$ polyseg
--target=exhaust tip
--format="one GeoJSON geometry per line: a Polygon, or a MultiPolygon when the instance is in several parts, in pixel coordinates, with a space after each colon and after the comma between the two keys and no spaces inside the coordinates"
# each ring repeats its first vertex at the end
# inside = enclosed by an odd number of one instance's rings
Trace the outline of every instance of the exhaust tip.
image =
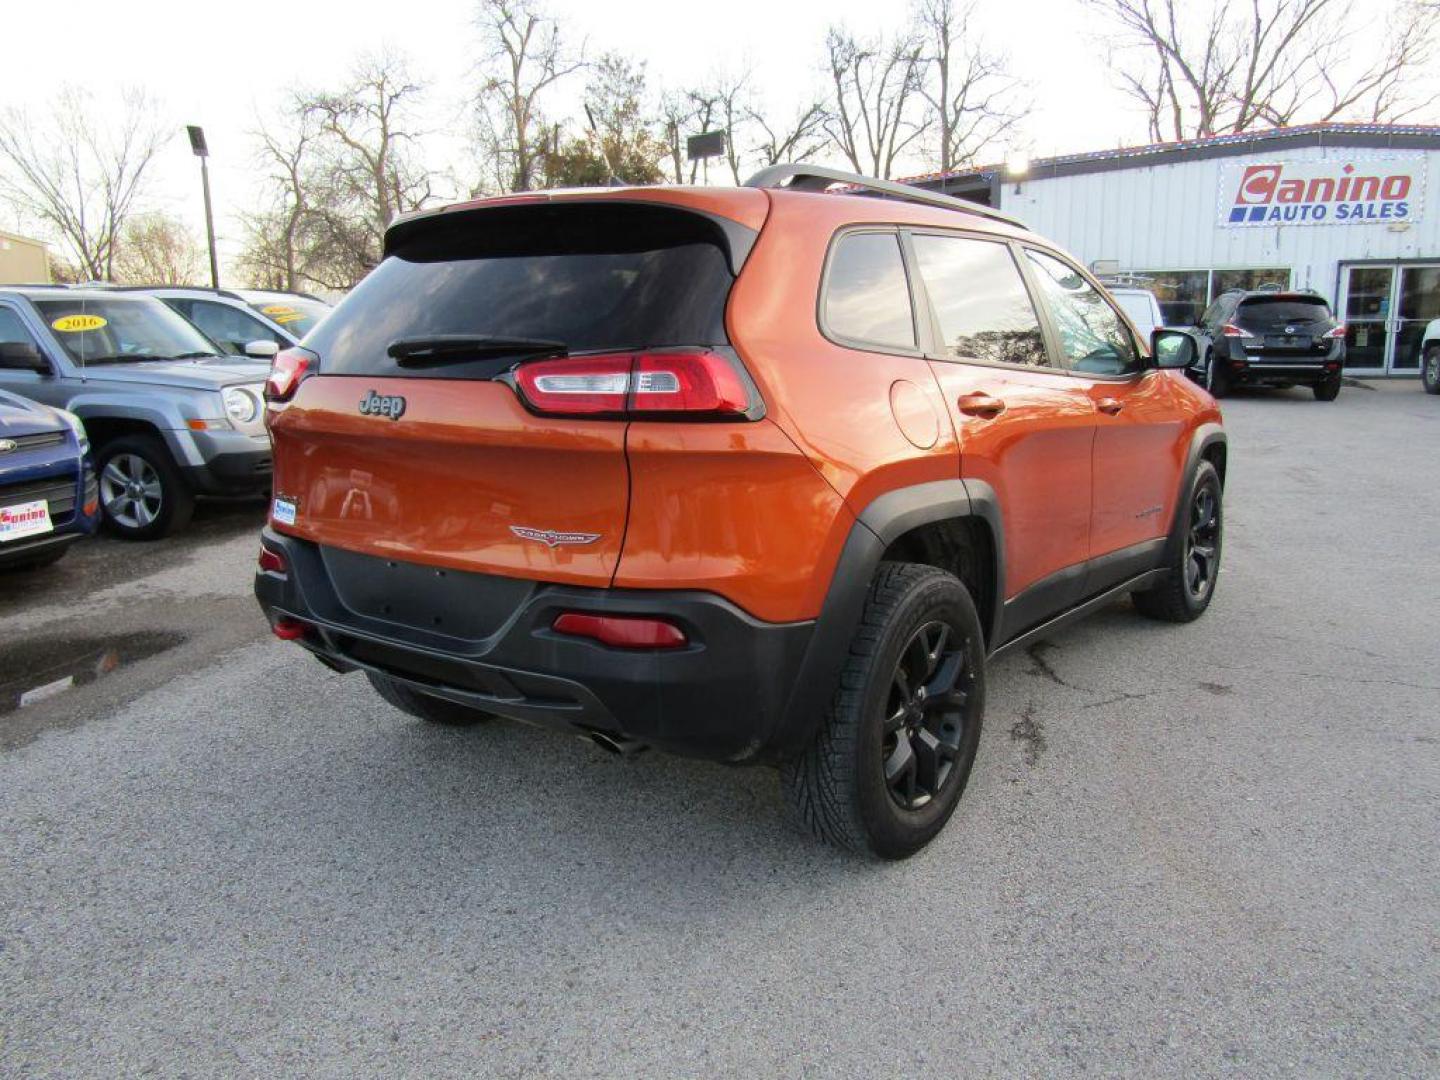
{"type": "Polygon", "coordinates": [[[649,749],[648,744],[622,736],[592,730],[588,730],[583,733],[596,745],[610,753],[623,757],[633,757],[649,749]]]}

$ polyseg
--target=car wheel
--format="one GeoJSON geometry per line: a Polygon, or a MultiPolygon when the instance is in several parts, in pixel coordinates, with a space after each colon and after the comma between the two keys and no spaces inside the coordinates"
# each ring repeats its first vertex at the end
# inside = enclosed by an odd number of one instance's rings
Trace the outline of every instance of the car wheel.
{"type": "Polygon", "coordinates": [[[1337,399],[1341,389],[1342,381],[1340,377],[1336,377],[1313,385],[1312,389],[1315,397],[1318,401],[1327,402],[1332,402],[1337,399]]]}
{"type": "Polygon", "coordinates": [[[1186,512],[1181,521],[1181,535],[1172,539],[1173,554],[1168,575],[1159,585],[1132,595],[1136,608],[1147,617],[1170,622],[1190,622],[1202,615],[1213,598],[1219,572],[1223,541],[1223,493],[1218,473],[1212,463],[1201,460],[1186,499],[1186,512]]]}
{"type": "Polygon", "coordinates": [[[405,684],[375,672],[366,671],[366,675],[372,686],[385,701],[409,715],[439,725],[455,727],[466,727],[492,719],[491,714],[449,700],[436,697],[418,691],[405,684]]]}
{"type": "Polygon", "coordinates": [[[164,444],[156,437],[145,435],[130,435],[111,440],[100,449],[97,472],[103,520],[109,530],[127,539],[150,540],[162,537],[188,524],[194,509],[194,496],[173,462],[164,444]]]}
{"type": "Polygon", "coordinates": [[[1426,392],[1432,394],[1440,394],[1440,344],[1431,344],[1425,350],[1422,361],[1422,384],[1426,392]]]}
{"type": "Polygon", "coordinates": [[[985,680],[983,638],[976,610],[968,591],[955,576],[928,565],[886,562],[877,571],[835,695],[809,749],[784,764],[780,773],[788,807],[802,826],[828,843],[887,859],[908,858],[935,837],[952,814],[967,783],[979,743],[984,707],[985,680]]]}
{"type": "Polygon", "coordinates": [[[1207,357],[1205,386],[1212,396],[1218,399],[1227,396],[1231,388],[1230,377],[1222,362],[1218,362],[1212,351],[1207,357]]]}

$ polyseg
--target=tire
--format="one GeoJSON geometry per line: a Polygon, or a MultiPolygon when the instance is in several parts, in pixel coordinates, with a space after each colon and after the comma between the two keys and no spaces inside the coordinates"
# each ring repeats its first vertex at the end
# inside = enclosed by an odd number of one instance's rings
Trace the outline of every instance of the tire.
{"type": "Polygon", "coordinates": [[[781,768],[782,789],[791,814],[803,828],[833,845],[885,859],[908,858],[932,840],[949,820],[966,786],[978,746],[984,709],[985,681],[983,638],[975,606],[966,588],[953,575],[926,565],[884,562],[876,573],[835,694],[810,747],[781,768]]]}
{"type": "Polygon", "coordinates": [[[491,719],[491,714],[414,690],[409,686],[374,672],[366,671],[366,675],[372,686],[383,699],[396,708],[412,716],[428,722],[451,727],[468,727],[491,719]]]}
{"type": "Polygon", "coordinates": [[[1136,608],[1147,617],[1163,621],[1181,623],[1193,621],[1206,611],[1213,597],[1219,573],[1223,543],[1223,492],[1217,471],[1209,461],[1201,460],[1186,495],[1186,511],[1181,520],[1182,535],[1174,538],[1175,553],[1166,579],[1150,589],[1132,594],[1136,608]],[[1204,576],[1198,589],[1193,582],[1193,578],[1202,572],[1204,576]]]}
{"type": "Polygon", "coordinates": [[[108,530],[121,537],[134,540],[155,540],[183,527],[190,521],[194,507],[194,494],[176,467],[164,443],[156,437],[148,435],[126,435],[110,441],[100,447],[97,466],[103,522],[108,530]]]}
{"type": "Polygon", "coordinates": [[[1215,399],[1225,398],[1230,393],[1231,387],[1230,375],[1222,363],[1218,363],[1212,351],[1207,358],[1205,387],[1215,399]]]}
{"type": "Polygon", "coordinates": [[[1337,377],[1311,386],[1316,400],[1324,402],[1333,402],[1338,398],[1342,384],[1341,379],[1337,377]]]}
{"type": "Polygon", "coordinates": [[[1428,393],[1434,395],[1440,395],[1440,343],[1431,343],[1424,351],[1421,367],[1421,375],[1423,388],[1428,393]]]}

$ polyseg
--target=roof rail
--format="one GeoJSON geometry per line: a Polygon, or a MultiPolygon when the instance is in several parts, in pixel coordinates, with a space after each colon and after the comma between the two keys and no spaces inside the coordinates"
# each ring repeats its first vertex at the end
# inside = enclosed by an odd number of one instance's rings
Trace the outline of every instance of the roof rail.
{"type": "Polygon", "coordinates": [[[873,178],[827,167],[801,164],[778,164],[767,167],[749,178],[743,186],[755,188],[784,188],[794,190],[822,192],[835,185],[846,185],[861,189],[860,193],[892,198],[909,202],[982,216],[1022,229],[1027,227],[1019,218],[977,202],[926,190],[906,184],[873,178]]]}

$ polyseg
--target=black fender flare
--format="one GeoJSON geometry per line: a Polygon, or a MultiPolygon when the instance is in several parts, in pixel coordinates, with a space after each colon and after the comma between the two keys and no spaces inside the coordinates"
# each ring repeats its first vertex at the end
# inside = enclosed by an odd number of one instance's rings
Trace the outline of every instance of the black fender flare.
{"type": "Polygon", "coordinates": [[[900,537],[918,527],[940,521],[968,517],[979,518],[991,532],[995,561],[991,625],[986,628],[988,644],[995,642],[1004,600],[1004,534],[998,499],[989,484],[956,478],[898,488],[875,498],[856,518],[838,559],[826,597],[793,682],[781,723],[774,735],[770,752],[781,758],[800,752],[808,744],[835,690],[864,608],[869,586],[887,548],[900,537]]]}
{"type": "Polygon", "coordinates": [[[1198,466],[1209,448],[1218,444],[1226,449],[1226,460],[1228,472],[1228,439],[1222,426],[1215,422],[1206,422],[1197,426],[1193,433],[1187,450],[1174,512],[1165,550],[1163,566],[1168,566],[1179,554],[1178,544],[1182,535],[1188,495],[1193,484],[1198,466]]]}

